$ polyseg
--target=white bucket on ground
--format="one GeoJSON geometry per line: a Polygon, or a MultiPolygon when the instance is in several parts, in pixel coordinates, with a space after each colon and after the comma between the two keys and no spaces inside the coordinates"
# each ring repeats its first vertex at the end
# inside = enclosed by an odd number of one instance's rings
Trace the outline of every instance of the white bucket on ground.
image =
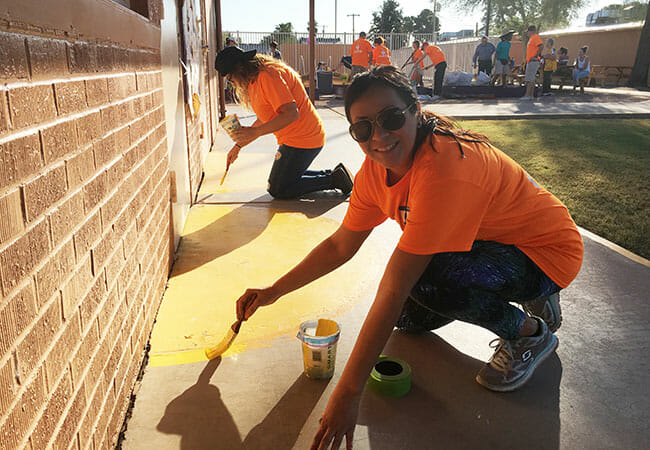
{"type": "Polygon", "coordinates": [[[340,335],[340,327],[337,322],[327,319],[304,321],[300,326],[297,336],[302,343],[303,358],[305,375],[310,378],[319,379],[323,379],[332,378],[334,371],[337,345],[340,335]]]}

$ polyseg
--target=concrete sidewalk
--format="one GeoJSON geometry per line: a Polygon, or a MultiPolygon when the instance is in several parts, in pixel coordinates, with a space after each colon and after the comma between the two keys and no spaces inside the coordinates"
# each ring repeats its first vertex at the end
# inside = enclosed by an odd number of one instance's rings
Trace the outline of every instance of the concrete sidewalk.
{"type": "MultiPolygon", "coordinates": [[[[244,288],[265,285],[297,261],[341,222],[347,205],[336,195],[317,195],[294,201],[274,201],[264,192],[276,145],[272,137],[266,137],[246,148],[220,187],[226,147],[210,152],[199,205],[193,206],[151,341],[151,365],[146,368],[122,445],[126,449],[308,449],[328,399],[344,367],[373,296],[382,271],[399,237],[399,228],[389,221],[376,229],[353,261],[323,279],[316,289],[300,291],[257,314],[241,328],[235,349],[212,363],[200,359],[202,346],[225,334],[234,317],[234,301],[244,288]],[[300,321],[319,317],[333,318],[342,325],[335,374],[330,382],[309,380],[303,374],[300,342],[295,337],[300,321]]],[[[650,401],[646,391],[650,380],[648,368],[650,267],[641,259],[634,261],[586,233],[584,267],[575,282],[562,293],[563,325],[557,334],[560,341],[558,352],[544,363],[525,387],[511,394],[495,394],[475,383],[474,376],[493,351],[488,346],[492,333],[457,321],[433,333],[414,336],[394,332],[383,353],[406,360],[414,371],[412,392],[399,400],[364,392],[354,441],[355,449],[486,448],[641,448],[650,447],[650,401]]],[[[329,139],[314,165],[326,169],[341,160],[356,172],[364,157],[348,133],[341,107],[319,108],[329,139]]],[[[482,109],[481,104],[464,108],[482,109]]]]}

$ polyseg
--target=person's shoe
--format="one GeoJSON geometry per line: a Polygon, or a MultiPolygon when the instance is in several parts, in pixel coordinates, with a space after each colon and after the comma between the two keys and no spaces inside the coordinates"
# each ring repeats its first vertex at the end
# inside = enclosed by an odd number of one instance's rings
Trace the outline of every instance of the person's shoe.
{"type": "Polygon", "coordinates": [[[479,372],[476,377],[476,381],[487,389],[500,392],[512,391],[520,387],[529,380],[537,366],[553,352],[558,347],[558,338],[552,334],[546,325],[541,319],[537,319],[540,328],[535,336],[523,337],[513,340],[508,340],[497,338],[490,343],[491,347],[496,348],[495,352],[489,361],[479,372]]]}
{"type": "Polygon", "coordinates": [[[350,171],[340,162],[332,171],[332,186],[342,191],[343,194],[348,195],[352,191],[353,187],[353,177],[350,171]]]}
{"type": "Polygon", "coordinates": [[[433,100],[437,100],[441,98],[439,95],[432,95],[430,99],[433,100]]]}
{"type": "Polygon", "coordinates": [[[560,303],[559,292],[546,296],[542,296],[528,302],[522,304],[523,310],[530,316],[534,316],[542,319],[547,325],[550,331],[553,332],[557,331],[561,325],[562,319],[560,303]]]}

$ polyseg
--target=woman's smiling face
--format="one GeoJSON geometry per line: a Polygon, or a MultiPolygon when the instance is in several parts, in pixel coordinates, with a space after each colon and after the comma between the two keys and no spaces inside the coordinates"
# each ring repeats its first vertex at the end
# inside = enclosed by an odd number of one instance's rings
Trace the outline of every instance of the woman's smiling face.
{"type": "MultiPolygon", "coordinates": [[[[405,123],[400,129],[393,131],[385,130],[374,122],[372,136],[365,142],[360,142],[359,146],[367,156],[387,169],[393,182],[401,178],[410,169],[412,162],[412,154],[417,132],[417,113],[420,107],[419,102],[417,106],[405,112],[405,123]]],[[[364,120],[374,121],[379,113],[388,109],[398,107],[401,111],[408,106],[393,89],[383,86],[376,86],[369,89],[350,106],[350,116],[352,124],[364,120]]]]}

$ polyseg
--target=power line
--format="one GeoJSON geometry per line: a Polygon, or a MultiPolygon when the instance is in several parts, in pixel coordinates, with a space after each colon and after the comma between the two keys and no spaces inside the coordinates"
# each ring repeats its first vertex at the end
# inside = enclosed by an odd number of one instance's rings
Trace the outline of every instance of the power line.
{"type": "Polygon", "coordinates": [[[353,25],[353,36],[355,36],[355,17],[361,16],[358,14],[349,14],[346,16],[351,17],[352,17],[353,25]]]}

